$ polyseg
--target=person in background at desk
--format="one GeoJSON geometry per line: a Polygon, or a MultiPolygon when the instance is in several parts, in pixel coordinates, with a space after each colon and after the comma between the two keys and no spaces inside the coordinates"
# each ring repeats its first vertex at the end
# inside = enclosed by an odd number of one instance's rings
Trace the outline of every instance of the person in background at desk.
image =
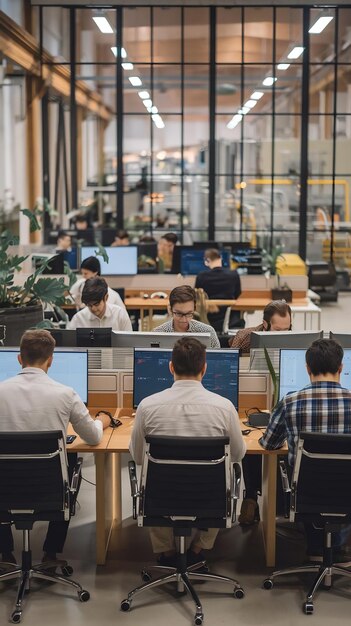
{"type": "MultiPolygon", "coordinates": [[[[245,444],[243,440],[238,414],[234,406],[229,400],[207,390],[203,386],[201,381],[206,371],[206,348],[200,341],[191,337],[183,337],[175,343],[169,368],[174,377],[174,383],[172,387],[144,399],[137,408],[135,420],[131,437],[130,450],[132,457],[139,465],[142,461],[145,435],[197,437],[230,436],[231,462],[240,462],[245,453],[245,444]]],[[[154,553],[159,555],[158,562],[162,565],[174,567],[175,561],[175,549],[173,533],[171,528],[154,527],[149,530],[154,553]]],[[[212,549],[219,529],[199,530],[195,536],[187,553],[188,565],[204,560],[202,549],[212,549]]]]}
{"type": "MultiPolygon", "coordinates": [[[[21,338],[19,361],[23,369],[19,374],[0,383],[0,428],[1,432],[12,431],[33,431],[60,430],[66,434],[69,421],[80,438],[90,445],[98,445],[102,438],[103,430],[110,425],[110,418],[101,412],[94,421],[86,407],[76,392],[71,388],[56,382],[47,375],[54,358],[55,340],[47,330],[27,330],[21,338]]],[[[56,554],[62,552],[68,529],[69,521],[52,521],[49,525],[43,548],[43,562],[56,560],[56,554]]],[[[10,524],[0,524],[0,551],[4,562],[16,563],[12,533],[10,524]]],[[[68,457],[70,479],[77,459],[77,455],[71,453],[68,457]]]]}
{"type": "Polygon", "coordinates": [[[174,288],[170,293],[168,310],[169,314],[173,319],[155,328],[153,332],[179,332],[183,333],[188,332],[207,333],[211,333],[211,348],[220,348],[220,344],[216,333],[213,327],[193,319],[195,311],[196,299],[195,291],[190,285],[185,285],[174,288]]]}
{"type": "MultiPolygon", "coordinates": [[[[287,439],[288,449],[288,458],[290,466],[294,464],[298,439],[300,431],[346,434],[351,434],[351,391],[340,386],[340,376],[342,369],[343,349],[337,342],[331,339],[318,339],[312,343],[306,352],[306,368],[311,380],[310,384],[299,391],[288,393],[277,405],[273,411],[265,433],[259,441],[263,448],[269,450],[279,449],[287,439]]],[[[305,528],[307,543],[307,553],[311,561],[323,555],[323,530],[315,528],[312,524],[306,523],[305,528]]],[[[351,529],[349,524],[342,532],[333,534],[334,545],[337,549],[334,553],[339,562],[345,560],[345,555],[350,562],[350,557],[343,553],[342,547],[351,529]]]]}
{"type": "MultiPolygon", "coordinates": [[[[262,483],[262,460],[261,455],[249,455],[244,458],[242,464],[245,487],[244,495],[238,520],[241,525],[247,526],[259,521],[260,517],[258,502],[258,495],[261,495],[262,483]]],[[[255,328],[249,328],[241,330],[235,335],[230,345],[231,348],[239,349],[243,352],[250,352],[250,340],[252,331],[287,331],[292,329],[291,307],[283,300],[276,300],[269,303],[265,308],[263,314],[263,323],[259,326],[255,328]]]]}
{"type": "Polygon", "coordinates": [[[65,252],[70,250],[72,245],[72,240],[71,235],[70,235],[64,230],[59,230],[58,235],[56,246],[56,252],[65,252]]]}
{"type": "Polygon", "coordinates": [[[127,246],[130,245],[130,240],[129,235],[127,231],[123,229],[119,229],[118,231],[117,229],[116,235],[114,240],[111,244],[111,247],[123,246],[127,246]]]}
{"type": "MultiPolygon", "coordinates": [[[[93,255],[83,260],[80,266],[80,271],[82,278],[77,280],[70,289],[70,293],[78,309],[84,308],[85,305],[82,302],[82,292],[87,279],[94,278],[101,275],[101,267],[99,259],[93,255]]],[[[114,304],[124,308],[126,308],[121,298],[117,292],[109,287],[108,288],[108,298],[109,304],[114,304]]]]}
{"type": "Polygon", "coordinates": [[[170,232],[165,234],[159,239],[158,244],[158,259],[163,262],[163,270],[171,270],[172,266],[174,248],[178,241],[178,236],[174,233],[170,232]]]}
{"type": "Polygon", "coordinates": [[[251,333],[254,331],[287,331],[292,329],[292,320],[291,309],[285,300],[275,300],[266,305],[263,312],[263,323],[256,327],[246,328],[238,331],[229,344],[231,348],[240,349],[241,353],[249,353],[250,349],[251,333]]]}
{"type": "Polygon", "coordinates": [[[120,306],[108,303],[108,285],[104,279],[99,276],[86,280],[82,293],[82,302],[87,306],[75,314],[71,320],[67,325],[67,329],[86,328],[112,328],[112,330],[132,331],[132,327],[130,319],[125,309],[120,306]]]}
{"type": "MultiPolygon", "coordinates": [[[[209,299],[237,299],[241,293],[240,277],[237,271],[228,269],[222,267],[222,258],[219,250],[212,248],[204,251],[204,264],[210,269],[199,273],[196,279],[195,288],[202,288],[207,294],[209,299]]],[[[207,312],[209,322],[217,332],[223,332],[223,324],[227,307],[223,306],[215,313],[207,312]]],[[[229,327],[231,328],[240,325],[240,311],[231,311],[229,327]]]]}

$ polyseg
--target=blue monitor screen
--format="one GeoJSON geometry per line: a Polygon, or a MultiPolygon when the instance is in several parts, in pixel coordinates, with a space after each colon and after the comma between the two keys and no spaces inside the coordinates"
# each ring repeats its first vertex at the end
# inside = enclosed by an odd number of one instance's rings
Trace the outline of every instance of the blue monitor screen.
{"type": "MultiPolygon", "coordinates": [[[[305,363],[305,350],[283,349],[280,352],[280,375],[279,382],[280,386],[279,393],[279,400],[290,392],[297,391],[310,384],[310,380],[305,363]]],[[[351,349],[344,350],[343,367],[340,382],[343,387],[351,390],[351,349]]]]}
{"type": "MultiPolygon", "coordinates": [[[[73,388],[78,394],[84,403],[88,403],[88,350],[82,350],[70,351],[66,350],[55,350],[52,366],[48,370],[49,377],[58,382],[73,388]]],[[[21,367],[17,359],[19,353],[19,349],[6,349],[0,351],[0,382],[16,375],[21,371],[21,367]]]]}
{"type": "MultiPolygon", "coordinates": [[[[196,275],[201,272],[210,269],[204,265],[204,250],[191,247],[185,247],[180,250],[180,273],[183,275],[196,275]]],[[[228,268],[230,267],[230,250],[221,250],[222,262],[223,267],[228,268]]]]}
{"type": "Polygon", "coordinates": [[[77,247],[75,247],[70,250],[64,251],[63,254],[64,261],[66,261],[72,270],[74,270],[78,269],[78,252],[77,247]]]}
{"type": "MultiPolygon", "coordinates": [[[[169,370],[172,351],[160,349],[134,349],[134,403],[135,407],[146,397],[172,386],[173,382],[173,377],[169,370]]],[[[237,409],[238,405],[239,356],[238,350],[220,350],[206,350],[207,370],[202,382],[205,388],[230,400],[237,409]]]]}
{"type": "MultiPolygon", "coordinates": [[[[109,262],[104,261],[102,257],[98,256],[101,266],[101,275],[137,275],[137,246],[118,246],[116,247],[106,247],[105,249],[109,258],[109,262]]],[[[81,261],[91,256],[96,256],[97,247],[81,247],[81,261]]]]}

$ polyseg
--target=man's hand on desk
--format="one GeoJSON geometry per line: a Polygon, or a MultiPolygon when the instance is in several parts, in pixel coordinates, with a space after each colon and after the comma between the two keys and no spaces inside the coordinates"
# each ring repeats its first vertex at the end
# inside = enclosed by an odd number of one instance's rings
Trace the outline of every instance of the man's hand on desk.
{"type": "Polygon", "coordinates": [[[98,411],[100,412],[96,413],[95,419],[97,419],[101,421],[103,425],[103,428],[104,430],[110,426],[111,420],[111,414],[104,411],[98,411]]]}

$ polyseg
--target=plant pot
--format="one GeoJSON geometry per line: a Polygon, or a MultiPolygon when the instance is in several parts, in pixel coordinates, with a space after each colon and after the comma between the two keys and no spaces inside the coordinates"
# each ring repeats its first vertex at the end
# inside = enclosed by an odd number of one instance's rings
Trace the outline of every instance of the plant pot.
{"type": "Polygon", "coordinates": [[[271,294],[272,300],[284,300],[288,303],[292,303],[292,290],[288,288],[275,288],[271,290],[271,294]]]}
{"type": "Polygon", "coordinates": [[[38,305],[7,308],[0,308],[0,325],[4,325],[6,328],[6,333],[4,345],[9,346],[19,346],[20,340],[25,330],[31,328],[43,320],[43,308],[41,304],[36,304],[38,305]]]}

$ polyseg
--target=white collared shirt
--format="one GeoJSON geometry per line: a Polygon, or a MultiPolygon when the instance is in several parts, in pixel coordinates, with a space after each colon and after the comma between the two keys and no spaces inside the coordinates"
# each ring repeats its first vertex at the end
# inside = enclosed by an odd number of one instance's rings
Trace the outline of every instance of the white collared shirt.
{"type": "Polygon", "coordinates": [[[113,328],[111,330],[132,331],[132,327],[131,322],[126,310],[116,305],[112,305],[107,302],[105,312],[102,318],[100,318],[95,315],[86,307],[74,315],[72,319],[67,325],[67,329],[86,328],[113,328]]]}
{"type": "Polygon", "coordinates": [[[0,383],[0,431],[44,431],[61,430],[65,435],[69,421],[77,433],[81,437],[90,445],[97,445],[101,440],[103,431],[102,422],[98,420],[94,421],[91,417],[88,410],[76,392],[71,388],[53,380],[41,368],[27,367],[22,369],[19,374],[0,383]]]}
{"type": "MultiPolygon", "coordinates": [[[[86,307],[82,302],[81,298],[83,289],[86,281],[86,279],[82,278],[76,281],[71,288],[70,292],[78,309],[86,307]]],[[[109,287],[108,288],[108,303],[117,305],[121,307],[121,308],[125,308],[123,301],[117,292],[109,287]]]]}
{"type": "Polygon", "coordinates": [[[137,409],[129,448],[133,458],[139,465],[142,461],[145,435],[194,437],[230,436],[231,462],[239,462],[245,454],[246,448],[241,431],[239,417],[233,404],[227,399],[204,388],[201,382],[194,380],[178,380],[168,389],[145,398],[137,409]]]}

